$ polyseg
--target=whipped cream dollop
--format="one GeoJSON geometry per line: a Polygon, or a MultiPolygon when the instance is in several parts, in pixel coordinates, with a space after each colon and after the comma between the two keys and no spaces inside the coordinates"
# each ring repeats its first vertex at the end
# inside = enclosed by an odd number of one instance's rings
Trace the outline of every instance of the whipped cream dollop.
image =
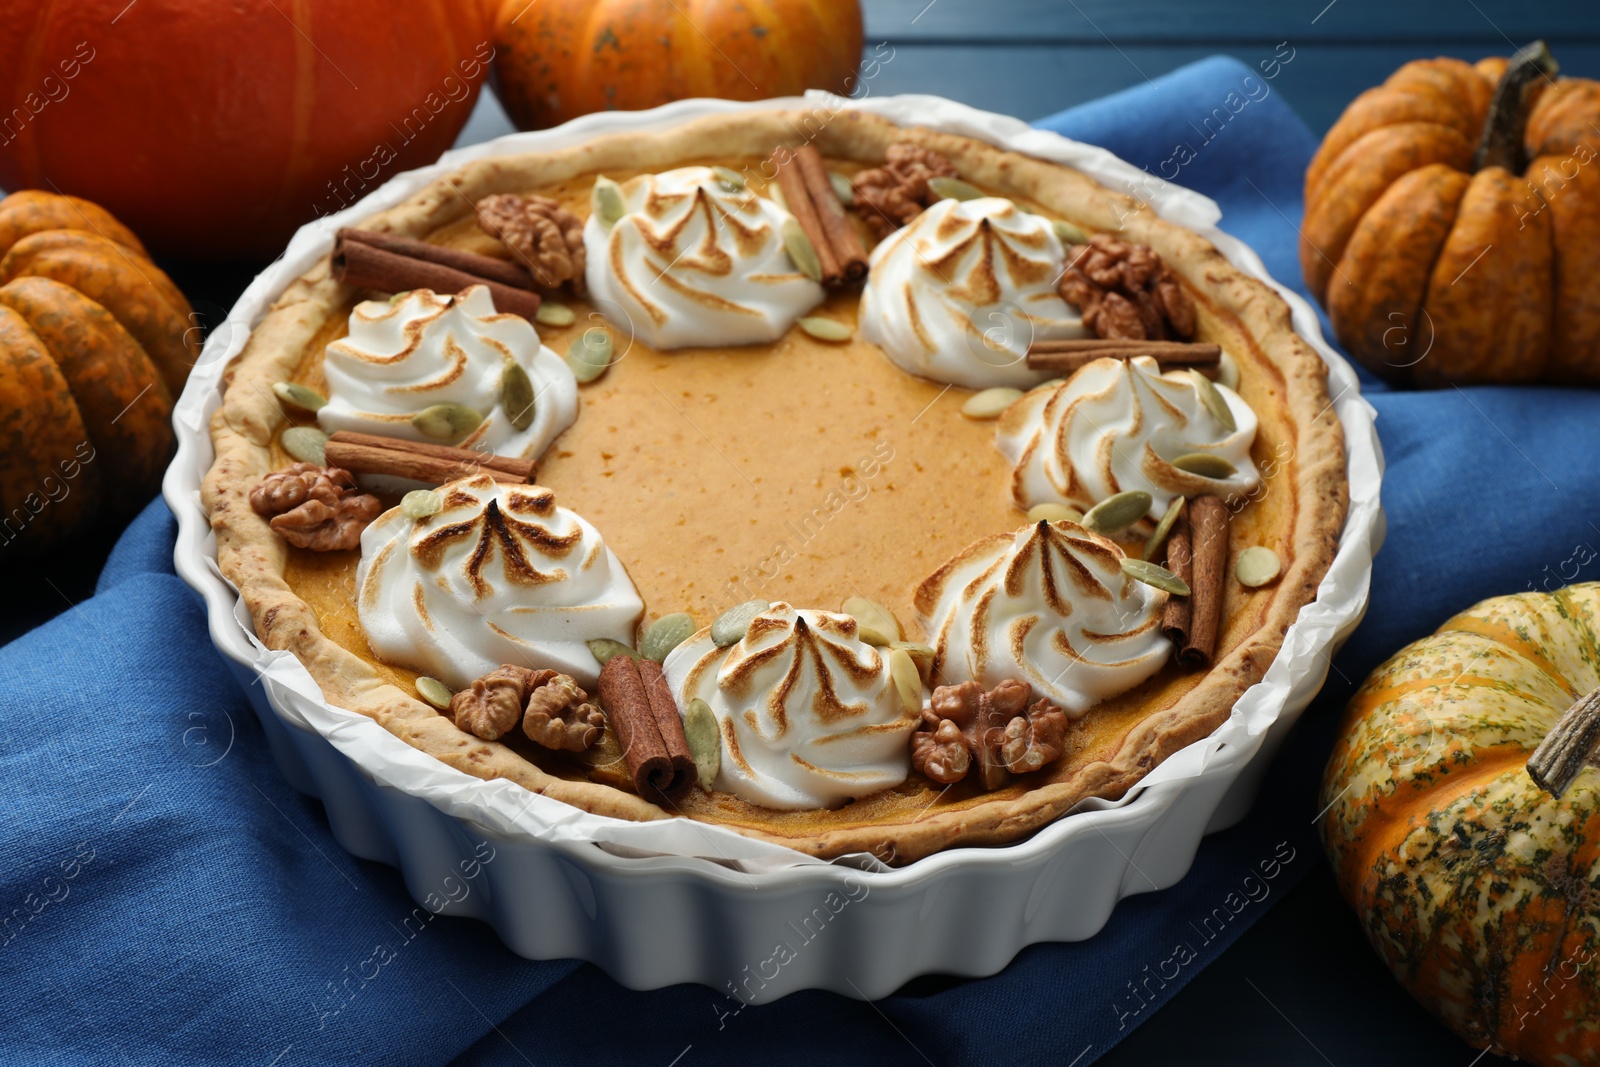
{"type": "Polygon", "coordinates": [[[1172,647],[1160,630],[1160,619],[1169,594],[1126,576],[1121,569],[1122,551],[1113,543],[1070,522],[1037,522],[1010,534],[996,534],[972,544],[919,586],[914,602],[936,651],[935,671],[947,684],[972,678],[989,688],[1008,678],[1022,681],[1075,717],[1100,702],[1134,687],[1162,668],[1172,647]]]}
{"type": "Polygon", "coordinates": [[[1052,372],[1028,370],[1024,357],[1032,341],[1088,337],[1077,310],[1066,303],[1055,288],[1063,269],[1064,249],[1048,219],[1023,211],[1007,199],[989,197],[963,201],[948,199],[937,202],[877,246],[871,254],[869,278],[862,297],[859,319],[862,337],[880,347],[894,363],[912,374],[976,389],[999,386],[1028,387],[1050,378],[1052,372]]]}
{"type": "Polygon", "coordinates": [[[444,509],[425,519],[410,519],[397,507],[386,512],[363,531],[357,579],[358,616],[373,651],[380,659],[431,675],[458,689],[504,663],[535,669],[549,668],[571,675],[585,688],[594,687],[600,667],[585,642],[604,637],[632,645],[644,605],[623,566],[591,524],[572,511],[556,505],[553,491],[540,486],[500,483],[483,474],[440,486],[444,509]]]}
{"type": "Polygon", "coordinates": [[[1154,358],[1140,357],[1128,360],[1105,358],[1086,365],[1060,386],[1028,393],[1003,413],[997,427],[997,446],[1013,466],[1012,495],[1022,508],[1045,502],[1066,502],[1083,510],[1121,491],[1142,490],[1152,494],[1151,519],[1160,519],[1175,496],[1214,494],[1230,500],[1245,497],[1261,483],[1250,453],[1259,422],[1251,407],[1231,388],[1215,385],[1236,425],[1231,430],[1206,408],[1193,375],[1184,370],[1161,374],[1154,358]],[[1208,453],[1224,458],[1236,469],[1224,478],[1207,477],[1174,467],[1170,461],[1187,455],[1208,453]]]}
{"type": "Polygon", "coordinates": [[[688,346],[726,346],[771,342],[783,335],[799,316],[818,305],[824,297],[822,286],[804,275],[786,252],[781,231],[790,214],[770,200],[724,183],[710,167],[694,166],[633,178],[621,186],[626,212],[611,225],[592,212],[584,228],[587,285],[606,317],[626,316],[628,322],[613,322],[656,350],[688,346]]]}
{"type": "Polygon", "coordinates": [[[535,459],[577,418],[577,381],[561,356],[541,344],[532,324],[518,315],[496,313],[488,287],[474,286],[457,295],[442,295],[426,289],[413,290],[394,302],[364,300],[350,314],[348,335],[326,346],[324,369],[329,391],[328,403],[317,413],[320,428],[329,433],[345,430],[451,445],[499,455],[535,459]],[[446,403],[465,405],[485,417],[482,423],[462,439],[443,442],[427,437],[412,425],[412,416],[431,406],[446,403]],[[503,369],[508,362],[518,363],[529,375],[535,397],[532,422],[519,431],[499,400],[503,369]]]}
{"type": "Polygon", "coordinates": [[[730,647],[718,648],[705,628],[668,655],[663,670],[681,711],[696,697],[705,701],[718,722],[722,741],[721,766],[713,788],[772,809],[828,808],[902,783],[910,772],[909,737],[918,719],[904,708],[891,679],[885,650],[859,640],[856,620],[848,615],[793,607],[779,601],[755,617],[743,639],[730,647]]]}

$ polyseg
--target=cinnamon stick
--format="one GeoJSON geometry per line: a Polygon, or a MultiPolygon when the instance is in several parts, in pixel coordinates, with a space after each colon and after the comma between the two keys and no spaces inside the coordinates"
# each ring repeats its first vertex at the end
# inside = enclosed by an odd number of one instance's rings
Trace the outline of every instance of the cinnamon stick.
{"type": "Polygon", "coordinates": [[[1069,374],[1100,358],[1130,359],[1139,356],[1153,356],[1162,367],[1190,367],[1214,372],[1220,361],[1221,349],[1217,344],[1195,342],[1145,341],[1118,339],[1037,340],[1029,347],[1026,359],[1028,368],[1069,374]]]}
{"type": "Polygon", "coordinates": [[[806,144],[795,151],[794,159],[819,219],[824,236],[840,266],[845,282],[858,281],[866,275],[868,268],[867,254],[858,232],[846,213],[830,178],[821,154],[814,145],[806,144]]]}
{"type": "Polygon", "coordinates": [[[415,453],[344,442],[336,443],[330,439],[326,446],[326,459],[328,464],[356,473],[386,475],[436,485],[482,473],[499,482],[525,485],[527,480],[505,472],[415,453]]]}
{"type": "Polygon", "coordinates": [[[352,431],[338,431],[329,437],[329,443],[337,445],[361,445],[450,461],[459,466],[478,467],[511,475],[515,480],[529,482],[533,480],[536,466],[534,460],[507,456],[439,444],[388,437],[352,431]]]}
{"type": "Polygon", "coordinates": [[[523,289],[531,289],[535,286],[532,277],[522,266],[506,260],[388,233],[343,227],[336,235],[336,240],[364,243],[395,254],[439,264],[488,280],[523,289]]]}
{"type": "Polygon", "coordinates": [[[670,804],[687,793],[697,779],[697,771],[685,737],[681,717],[660,665],[650,660],[636,659],[627,655],[615,655],[604,665],[599,676],[598,690],[601,701],[617,735],[637,793],[649,801],[670,804]]]}
{"type": "Polygon", "coordinates": [[[423,288],[442,294],[458,294],[476,284],[488,287],[497,312],[513,313],[533,322],[541,301],[539,294],[438,263],[406,256],[359,240],[348,240],[341,237],[336,239],[332,259],[332,268],[335,279],[354,288],[393,293],[423,288]]]}
{"type": "Polygon", "coordinates": [[[1192,668],[1208,667],[1212,662],[1220,629],[1229,536],[1229,511],[1221,497],[1209,494],[1192,498],[1187,505],[1192,552],[1190,609],[1191,613],[1187,639],[1176,653],[1180,665],[1192,668]]]}
{"type": "Polygon", "coordinates": [[[844,278],[843,268],[826,232],[794,155],[781,148],[773,158],[777,173],[776,177],[787,207],[815,248],[821,265],[821,282],[824,286],[835,287],[843,284],[844,278]],[[788,158],[780,161],[779,157],[786,154],[788,158]]]}
{"type": "MultiPolygon", "coordinates": [[[[1166,543],[1165,567],[1192,588],[1192,546],[1187,501],[1169,533],[1166,543]]],[[[1161,622],[1162,632],[1177,650],[1187,645],[1191,621],[1192,597],[1169,596],[1161,622]]]]}

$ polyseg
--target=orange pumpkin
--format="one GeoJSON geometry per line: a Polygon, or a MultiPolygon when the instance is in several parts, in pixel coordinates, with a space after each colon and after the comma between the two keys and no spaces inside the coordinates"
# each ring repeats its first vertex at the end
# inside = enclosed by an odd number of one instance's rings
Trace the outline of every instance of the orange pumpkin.
{"type": "Polygon", "coordinates": [[[172,402],[197,354],[189,306],[180,292],[144,253],[138,239],[103,208],[79,199],[31,190],[0,199],[0,428],[0,561],[59,544],[104,513],[123,517],[157,489],[173,445],[172,402]]]}
{"type": "Polygon", "coordinates": [[[1353,700],[1323,782],[1322,836],[1342,893],[1355,908],[1374,947],[1401,984],[1469,1043],[1549,1066],[1600,1063],[1600,769],[1593,764],[1600,719],[1600,582],[1488,600],[1447,621],[1438,632],[1407,647],[1371,674],[1353,700]]]}
{"type": "Polygon", "coordinates": [[[538,0],[504,0],[495,29],[495,75],[498,97],[520,129],[544,128],[596,111],[644,109],[687,97],[713,97],[747,100],[798,94],[811,87],[848,95],[855,87],[864,38],[859,0],[538,0]]]}
{"type": "Polygon", "coordinates": [[[0,188],[45,187],[85,196],[104,205],[164,254],[203,259],[267,259],[277,254],[298,224],[342,208],[401,170],[430,162],[451,144],[470,113],[491,53],[487,4],[445,0],[319,0],[314,4],[243,0],[203,4],[187,0],[77,0],[69,4],[0,0],[0,188]]]}
{"type": "Polygon", "coordinates": [[[1554,77],[1555,64],[1541,42],[1508,60],[1488,58],[1475,66],[1449,58],[1413,61],[1355,100],[1329,132],[1307,170],[1300,262],[1308,288],[1327,309],[1339,342],[1364,365],[1387,378],[1427,386],[1480,382],[1600,382],[1600,156],[1600,82],[1554,77]]]}

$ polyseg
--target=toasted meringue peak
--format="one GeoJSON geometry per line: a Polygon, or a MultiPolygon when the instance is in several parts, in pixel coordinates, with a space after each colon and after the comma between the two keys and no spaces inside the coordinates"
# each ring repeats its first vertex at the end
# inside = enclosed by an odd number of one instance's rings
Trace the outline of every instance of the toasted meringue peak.
{"type": "Polygon", "coordinates": [[[808,809],[832,807],[904,782],[910,767],[908,738],[917,721],[897,696],[884,651],[859,640],[856,620],[845,614],[796,608],[779,601],[755,617],[744,637],[731,647],[717,648],[707,627],[676,648],[665,660],[664,671],[681,711],[695,698],[705,700],[719,724],[723,751],[715,788],[772,809],[808,809]]]}
{"type": "Polygon", "coordinates": [[[940,200],[873,249],[859,316],[862,337],[880,346],[892,361],[911,374],[976,389],[998,386],[1028,387],[1049,378],[1052,372],[1028,370],[1024,359],[1033,340],[1087,337],[1078,314],[1055,290],[1063,267],[1064,249],[1047,219],[1018,209],[1010,200],[990,197],[964,201],[940,200]]]}
{"type": "Polygon", "coordinates": [[[935,671],[946,684],[972,679],[989,688],[1007,679],[1026,681],[1040,695],[1076,716],[1100,702],[1136,686],[1160,669],[1170,653],[1170,643],[1160,632],[1160,618],[1169,594],[1125,576],[1121,568],[1122,552],[1117,545],[1070,522],[1037,522],[1010,534],[997,534],[971,545],[920,585],[915,604],[936,651],[935,671]]]}
{"type": "Polygon", "coordinates": [[[415,521],[393,507],[364,531],[357,577],[358,616],[373,651],[381,660],[419,670],[459,689],[504,663],[557,670],[592,688],[600,668],[585,642],[603,637],[632,645],[643,604],[624,568],[593,526],[570,510],[557,506],[553,491],[540,486],[497,483],[485,474],[439,486],[443,510],[415,521]]]}
{"type": "Polygon", "coordinates": [[[412,425],[413,415],[441,402],[464,405],[485,416],[484,421],[462,440],[447,442],[458,447],[534,460],[577,418],[577,383],[562,357],[541,344],[533,326],[518,315],[496,313],[488,287],[475,285],[458,295],[441,295],[426,289],[413,290],[394,301],[364,301],[350,314],[348,335],[327,345],[324,367],[330,400],[318,413],[319,424],[327,433],[349,430],[420,441],[430,440],[412,425]],[[500,379],[506,362],[518,362],[529,374],[536,395],[532,424],[519,431],[499,402],[500,379]]]}
{"type": "Polygon", "coordinates": [[[1217,495],[1230,500],[1243,499],[1261,483],[1250,455],[1258,424],[1254,411],[1234,390],[1216,385],[1237,427],[1231,431],[1205,408],[1189,371],[1160,373],[1155,359],[1140,357],[1128,360],[1105,358],[1086,365],[1060,386],[1029,393],[1002,414],[997,429],[996,445],[1013,465],[1012,496],[1022,509],[1046,502],[1068,503],[1083,510],[1122,491],[1142,490],[1151,494],[1150,520],[1160,519],[1175,496],[1217,495]],[[1218,455],[1233,465],[1235,473],[1225,478],[1209,478],[1173,467],[1171,460],[1195,453],[1218,455]]]}
{"type": "Polygon", "coordinates": [[[786,251],[780,230],[791,215],[770,200],[724,183],[710,167],[692,166],[657,174],[638,176],[622,185],[625,213],[611,226],[595,213],[586,221],[587,283],[603,313],[617,325],[656,350],[690,346],[725,346],[772,342],[784,334],[797,318],[823,301],[823,287],[800,272],[786,251]]]}

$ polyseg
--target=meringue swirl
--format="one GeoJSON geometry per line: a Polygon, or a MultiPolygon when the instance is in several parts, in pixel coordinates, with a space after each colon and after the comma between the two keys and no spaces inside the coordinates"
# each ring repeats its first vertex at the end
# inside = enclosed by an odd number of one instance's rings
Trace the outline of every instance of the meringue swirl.
{"type": "Polygon", "coordinates": [[[941,199],[876,247],[871,254],[869,279],[862,296],[859,318],[862,337],[878,345],[902,370],[934,380],[978,389],[997,386],[1029,387],[1050,378],[1050,372],[1028,370],[1024,358],[1033,340],[1078,338],[1088,335],[1077,312],[1056,291],[1065,249],[1047,219],[1018,209],[1010,200],[990,197],[963,201],[941,199]]]}
{"type": "Polygon", "coordinates": [[[718,648],[705,628],[674,650],[664,662],[666,678],[682,711],[696,697],[708,703],[722,731],[722,759],[714,788],[775,810],[832,807],[904,782],[910,770],[908,738],[918,719],[904,708],[893,685],[885,652],[858,639],[856,620],[846,614],[801,609],[779,601],[754,618],[745,636],[732,647],[718,648]]]}
{"type": "Polygon", "coordinates": [[[600,668],[585,642],[601,637],[632,645],[644,605],[622,565],[592,525],[572,511],[556,505],[553,491],[540,486],[499,483],[482,474],[440,486],[444,510],[415,521],[393,507],[364,531],[356,580],[358,616],[374,653],[382,660],[428,673],[459,690],[503,663],[565,672],[592,689],[600,668]]]}
{"type": "Polygon", "coordinates": [[[485,416],[482,424],[452,446],[534,460],[577,418],[578,400],[576,379],[561,357],[541,344],[533,326],[519,315],[496,313],[488,287],[474,285],[458,295],[441,295],[426,289],[413,290],[394,302],[364,300],[350,314],[348,335],[327,345],[324,369],[329,389],[329,401],[316,415],[325,433],[349,430],[420,441],[431,441],[411,424],[414,414],[441,402],[465,405],[485,416]],[[532,423],[519,431],[498,400],[503,365],[514,360],[528,372],[536,398],[532,423]]]}
{"type": "Polygon", "coordinates": [[[1024,681],[1075,718],[1099,702],[1133,688],[1162,668],[1172,647],[1160,630],[1160,619],[1169,594],[1126,576],[1121,569],[1122,551],[1113,543],[1070,522],[1039,522],[1010,534],[996,534],[972,544],[919,586],[914,602],[936,650],[935,670],[947,684],[972,678],[988,688],[1010,678],[1024,681]]]}
{"type": "Polygon", "coordinates": [[[1237,393],[1223,385],[1216,386],[1237,426],[1231,432],[1204,406],[1192,375],[1183,370],[1161,374],[1154,358],[1139,357],[1128,360],[1104,358],[1086,365],[1060,386],[1027,394],[1003,413],[997,426],[996,445],[1013,465],[1012,496],[1022,509],[1044,502],[1065,502],[1083,510],[1121,491],[1142,490],[1152,494],[1151,519],[1159,519],[1176,496],[1216,495],[1232,500],[1243,498],[1259,485],[1260,477],[1250,455],[1258,424],[1256,414],[1237,393]],[[1170,461],[1190,453],[1212,453],[1230,461],[1236,472],[1226,478],[1210,478],[1178,469],[1170,461]]]}
{"type": "Polygon", "coordinates": [[[611,226],[593,212],[584,226],[588,287],[607,316],[623,313],[637,338],[657,350],[695,345],[726,346],[771,342],[782,336],[800,315],[820,304],[824,295],[821,285],[802,274],[786,252],[780,230],[791,215],[771,201],[723,183],[709,167],[691,166],[653,175],[640,175],[622,185],[626,213],[611,226]]]}

